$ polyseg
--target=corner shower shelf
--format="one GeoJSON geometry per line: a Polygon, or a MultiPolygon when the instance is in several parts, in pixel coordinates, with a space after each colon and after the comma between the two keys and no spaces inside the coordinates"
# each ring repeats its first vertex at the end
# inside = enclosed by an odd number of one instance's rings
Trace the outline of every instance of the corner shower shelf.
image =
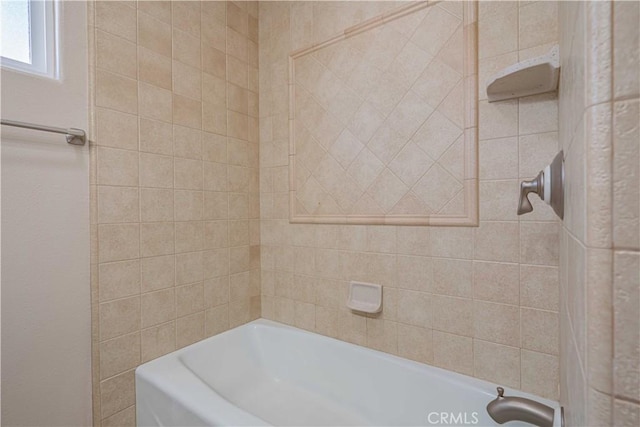
{"type": "Polygon", "coordinates": [[[556,44],[548,53],[542,56],[526,60],[505,68],[491,77],[487,84],[487,94],[489,102],[493,102],[555,91],[558,86],[560,66],[559,59],[559,48],[556,44]]]}

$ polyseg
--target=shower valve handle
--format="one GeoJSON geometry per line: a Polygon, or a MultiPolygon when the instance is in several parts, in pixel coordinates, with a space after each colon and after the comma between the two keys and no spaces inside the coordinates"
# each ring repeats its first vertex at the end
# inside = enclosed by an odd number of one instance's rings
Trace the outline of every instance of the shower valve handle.
{"type": "Polygon", "coordinates": [[[528,181],[522,181],[520,187],[520,197],[517,214],[520,215],[528,213],[533,211],[533,207],[531,203],[528,198],[528,193],[533,193],[537,194],[540,198],[544,200],[544,172],[541,170],[537,177],[532,180],[528,181]]]}

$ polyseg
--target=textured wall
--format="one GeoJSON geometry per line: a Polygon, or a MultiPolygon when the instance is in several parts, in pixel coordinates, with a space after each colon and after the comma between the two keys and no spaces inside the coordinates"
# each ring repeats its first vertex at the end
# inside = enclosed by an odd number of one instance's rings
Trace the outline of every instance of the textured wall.
{"type": "MultiPolygon", "coordinates": [[[[534,214],[516,217],[519,179],[529,179],[551,161],[557,150],[557,97],[553,94],[487,104],[484,83],[494,70],[546,52],[557,41],[557,4],[553,2],[480,2],[479,7],[479,89],[480,227],[416,227],[289,224],[288,129],[288,53],[328,38],[350,26],[373,17],[395,6],[388,2],[266,2],[260,4],[260,174],[262,316],[363,345],[556,399],[558,392],[558,277],[559,223],[549,207],[536,201],[534,214]],[[384,312],[378,316],[363,316],[351,313],[345,307],[348,280],[363,280],[384,285],[384,312]]],[[[434,6],[447,13],[460,14],[461,3],[447,2],[434,6]]]]}
{"type": "Polygon", "coordinates": [[[392,224],[401,225],[477,225],[477,196],[477,14],[475,4],[469,3],[463,25],[463,17],[425,3],[412,3],[386,16],[385,21],[373,19],[344,30],[340,36],[295,53],[291,58],[290,81],[290,107],[292,115],[290,129],[291,221],[305,223],[392,224]]]}
{"type": "Polygon", "coordinates": [[[636,2],[561,2],[559,19],[562,68],[560,92],[560,142],[565,151],[566,165],[566,210],[561,242],[561,403],[566,406],[567,425],[637,425],[640,421],[640,254],[640,212],[639,99],[640,92],[638,23],[640,19],[640,5],[636,2]]]}
{"type": "Polygon", "coordinates": [[[92,154],[93,293],[94,333],[94,424],[133,425],[135,420],[134,368],[143,362],[260,316],[258,206],[258,30],[256,2],[91,2],[90,22],[93,125],[91,146],[92,154]]]}

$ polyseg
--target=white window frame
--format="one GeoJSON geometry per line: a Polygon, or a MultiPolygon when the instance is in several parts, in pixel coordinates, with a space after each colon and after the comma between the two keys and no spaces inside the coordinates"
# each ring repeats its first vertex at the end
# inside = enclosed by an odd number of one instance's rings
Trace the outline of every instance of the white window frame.
{"type": "Polygon", "coordinates": [[[30,0],[30,44],[31,64],[4,57],[0,57],[0,65],[4,68],[50,78],[55,79],[59,78],[58,49],[58,0],[30,0]]]}

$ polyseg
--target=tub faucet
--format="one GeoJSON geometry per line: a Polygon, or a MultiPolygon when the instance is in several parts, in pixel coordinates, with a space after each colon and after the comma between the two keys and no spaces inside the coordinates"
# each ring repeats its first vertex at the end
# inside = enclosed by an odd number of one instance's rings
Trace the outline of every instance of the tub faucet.
{"type": "Polygon", "coordinates": [[[504,397],[504,388],[497,387],[498,396],[487,405],[487,411],[493,420],[500,424],[510,421],[518,420],[530,423],[540,427],[553,427],[555,409],[548,406],[530,399],[519,397],[504,397]]]}

